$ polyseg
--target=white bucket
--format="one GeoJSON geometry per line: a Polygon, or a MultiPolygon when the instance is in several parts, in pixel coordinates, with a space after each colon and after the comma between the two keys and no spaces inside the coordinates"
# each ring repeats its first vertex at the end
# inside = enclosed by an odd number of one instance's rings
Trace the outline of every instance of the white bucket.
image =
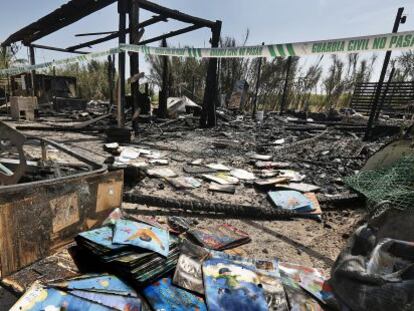
{"type": "Polygon", "coordinates": [[[257,111],[256,114],[255,118],[257,122],[263,122],[264,116],[264,111],[257,111]]]}

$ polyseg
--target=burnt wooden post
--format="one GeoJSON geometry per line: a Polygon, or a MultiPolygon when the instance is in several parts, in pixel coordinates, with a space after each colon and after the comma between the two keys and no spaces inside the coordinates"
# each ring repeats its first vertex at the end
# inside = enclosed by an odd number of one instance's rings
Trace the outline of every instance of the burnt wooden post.
{"type": "MultiPolygon", "coordinates": [[[[200,123],[200,127],[214,127],[216,124],[216,102],[218,98],[218,89],[217,76],[218,62],[217,58],[211,58],[209,61],[208,69],[207,73],[206,84],[203,103],[203,109],[201,114],[200,123]]],[[[212,35],[211,44],[212,48],[217,48],[219,44],[222,22],[220,21],[216,21],[215,25],[212,29],[212,35]]]]}
{"type": "MultiPolygon", "coordinates": [[[[260,80],[261,74],[262,62],[263,58],[259,58],[258,63],[258,68],[256,85],[255,94],[253,102],[253,105],[252,118],[255,119],[257,110],[257,104],[258,94],[260,86],[260,80]]],[[[262,45],[263,47],[265,43],[263,41],[262,45]]]]}
{"type": "Polygon", "coordinates": [[[107,58],[108,62],[107,75],[108,80],[109,94],[109,95],[110,106],[111,108],[114,102],[113,95],[113,85],[114,87],[113,78],[114,80],[113,71],[113,62],[111,54],[110,56],[109,54],[107,58]]]}
{"type": "MultiPolygon", "coordinates": [[[[380,77],[375,94],[373,102],[371,109],[370,116],[368,121],[367,128],[365,133],[364,140],[368,140],[371,139],[372,133],[372,129],[375,122],[375,118],[377,114],[378,105],[380,100],[382,89],[387,71],[388,65],[390,61],[391,57],[391,51],[387,51],[384,60],[383,66],[380,77]]],[[[402,7],[398,9],[396,18],[394,24],[392,33],[397,33],[400,23],[405,23],[406,17],[402,15],[405,8],[402,7]]],[[[378,110],[378,114],[380,113],[378,110]]]]}
{"type": "MultiPolygon", "coordinates": [[[[166,118],[167,116],[167,102],[169,94],[169,75],[168,56],[162,56],[163,63],[162,76],[162,89],[159,94],[159,100],[158,117],[162,118],[166,118]]],[[[162,39],[162,47],[167,47],[167,43],[166,38],[162,39]]]]}
{"type": "Polygon", "coordinates": [[[285,83],[282,98],[280,110],[280,114],[283,114],[286,108],[287,99],[288,97],[289,83],[290,73],[292,62],[292,56],[289,56],[287,60],[287,67],[286,72],[285,83]]]}
{"type": "MultiPolygon", "coordinates": [[[[139,31],[139,5],[137,1],[132,0],[130,1],[129,16],[129,27],[130,33],[129,40],[130,44],[138,45],[141,37],[139,31]]],[[[133,110],[135,114],[136,107],[139,107],[139,80],[134,81],[136,82],[131,83],[131,94],[133,106],[133,110]]],[[[130,76],[133,77],[139,73],[139,53],[130,53],[130,76]]]]}
{"type": "Polygon", "coordinates": [[[374,120],[374,122],[377,122],[381,111],[383,107],[392,82],[395,72],[395,68],[393,67],[390,73],[386,87],[382,95],[382,98],[376,113],[374,120]]]}
{"type": "MultiPolygon", "coordinates": [[[[37,71],[33,70],[31,72],[31,90],[32,96],[36,96],[37,95],[36,84],[36,72],[37,71]]],[[[35,65],[35,54],[34,47],[30,45],[29,48],[30,61],[30,65],[35,65]]]]}
{"type": "MultiPolygon", "coordinates": [[[[120,51],[119,56],[118,66],[119,76],[118,103],[117,112],[117,119],[118,127],[124,127],[124,120],[125,98],[125,52],[120,51]]],[[[119,44],[126,44],[126,22],[127,4],[127,0],[118,0],[119,25],[119,44]]]]}

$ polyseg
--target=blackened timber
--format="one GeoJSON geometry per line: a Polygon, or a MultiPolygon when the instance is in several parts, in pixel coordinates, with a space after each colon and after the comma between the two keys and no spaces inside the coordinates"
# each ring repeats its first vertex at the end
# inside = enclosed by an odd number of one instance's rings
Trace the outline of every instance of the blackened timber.
{"type": "Polygon", "coordinates": [[[391,83],[395,73],[395,67],[393,67],[390,73],[389,77],[388,82],[383,93],[381,102],[376,112],[375,119],[374,117],[374,122],[377,122],[381,111],[387,98],[387,95],[389,91],[391,83]]]}
{"type": "Polygon", "coordinates": [[[108,59],[107,57],[108,63],[108,68],[107,75],[109,88],[110,106],[111,107],[113,106],[114,100],[113,92],[114,82],[114,71],[113,69],[114,63],[111,55],[108,55],[108,59]]]}
{"type": "MultiPolygon", "coordinates": [[[[236,217],[241,219],[262,220],[288,220],[294,218],[309,218],[309,215],[302,213],[293,212],[281,209],[265,208],[257,206],[238,205],[222,203],[214,203],[209,201],[199,200],[201,201],[169,198],[162,198],[154,196],[145,195],[137,193],[130,192],[128,193],[124,193],[123,202],[162,208],[169,210],[177,210],[184,211],[188,213],[202,213],[205,215],[221,215],[229,217],[236,217]]],[[[132,213],[134,211],[128,208],[128,212],[132,213]]]]}
{"type": "MultiPolygon", "coordinates": [[[[258,63],[258,67],[256,85],[254,98],[253,105],[253,109],[252,116],[255,120],[256,117],[257,107],[258,91],[259,93],[260,83],[261,74],[262,62],[263,58],[259,58],[258,63]]],[[[265,44],[263,41],[262,46],[266,45],[265,44]]]]}
{"type": "Polygon", "coordinates": [[[87,33],[75,34],[75,37],[90,36],[95,36],[104,35],[113,34],[117,32],[118,31],[107,31],[105,32],[95,32],[87,33]]]}
{"type": "MultiPolygon", "coordinates": [[[[167,104],[169,93],[169,85],[168,81],[169,75],[169,61],[168,56],[161,56],[162,58],[162,89],[160,92],[159,100],[158,117],[161,118],[166,118],[167,116],[167,104]]],[[[162,41],[162,47],[167,47],[167,42],[165,38],[162,41]]]]}
{"type": "Polygon", "coordinates": [[[172,37],[179,35],[196,30],[202,28],[203,28],[203,26],[195,25],[191,25],[193,26],[186,27],[182,29],[175,31],[173,31],[163,35],[142,41],[138,44],[140,45],[144,45],[155,42],[172,37]]]}
{"type": "Polygon", "coordinates": [[[87,52],[73,50],[69,50],[62,48],[55,47],[42,45],[36,44],[32,44],[29,46],[33,46],[31,47],[35,48],[49,50],[62,52],[78,54],[90,54],[87,52]]]}
{"type": "MultiPolygon", "coordinates": [[[[209,62],[206,81],[206,85],[204,94],[203,105],[203,109],[201,114],[200,123],[200,127],[214,127],[216,124],[216,103],[218,99],[217,80],[217,76],[218,62],[217,58],[210,58],[209,62]]],[[[212,28],[212,35],[211,44],[212,48],[217,48],[220,40],[221,26],[222,25],[221,21],[217,21],[215,27],[212,28]]]]}
{"type": "MultiPolygon", "coordinates": [[[[36,72],[37,71],[33,70],[31,72],[31,90],[32,96],[36,96],[37,92],[36,91],[36,72]]],[[[29,46],[30,56],[30,65],[35,65],[35,53],[34,48],[33,46],[29,46]]]]}
{"type": "MultiPolygon", "coordinates": [[[[83,43],[73,46],[67,48],[66,50],[71,51],[72,51],[88,47],[108,41],[114,39],[131,32],[131,28],[127,28],[124,30],[115,32],[110,34],[110,35],[83,43]]],[[[143,28],[159,22],[162,21],[166,21],[165,17],[159,16],[155,16],[137,25],[137,28],[143,28]]]]}
{"type": "MultiPolygon", "coordinates": [[[[119,91],[118,100],[117,115],[117,119],[118,127],[122,128],[124,124],[124,119],[125,97],[125,52],[121,51],[118,55],[119,59],[118,63],[119,69],[118,67],[119,75],[119,91]]],[[[127,0],[118,0],[119,25],[119,34],[120,32],[119,40],[119,44],[126,44],[126,22],[127,4],[127,0]]]]}
{"type": "MultiPolygon", "coordinates": [[[[385,56],[383,65],[380,77],[375,94],[374,100],[372,105],[370,114],[367,127],[364,138],[365,141],[372,138],[372,129],[375,123],[375,118],[377,111],[382,89],[387,71],[388,66],[391,58],[392,51],[387,51],[385,56]]],[[[404,8],[402,7],[398,9],[392,32],[397,34],[400,24],[403,20],[403,14],[404,8]]]]}
{"type": "Polygon", "coordinates": [[[54,32],[74,23],[89,15],[106,7],[117,1],[118,0],[102,0],[98,1],[94,0],[72,0],[35,22],[21,29],[8,37],[2,44],[2,46],[7,46],[20,41],[27,45],[54,32]]]}
{"type": "MultiPolygon", "coordinates": [[[[130,33],[129,40],[130,44],[137,45],[139,42],[142,36],[139,31],[139,4],[135,1],[131,1],[129,9],[129,25],[130,33]]],[[[134,113],[135,115],[135,109],[139,108],[139,79],[131,84],[131,94],[133,105],[134,113]]],[[[131,53],[129,57],[130,57],[130,76],[133,77],[139,73],[139,53],[131,53]]]]}
{"type": "Polygon", "coordinates": [[[139,2],[140,8],[150,11],[157,14],[183,22],[188,23],[196,24],[205,27],[213,28],[216,26],[216,22],[215,22],[197,17],[192,16],[178,11],[179,10],[174,10],[167,8],[146,0],[134,0],[139,2]]]}

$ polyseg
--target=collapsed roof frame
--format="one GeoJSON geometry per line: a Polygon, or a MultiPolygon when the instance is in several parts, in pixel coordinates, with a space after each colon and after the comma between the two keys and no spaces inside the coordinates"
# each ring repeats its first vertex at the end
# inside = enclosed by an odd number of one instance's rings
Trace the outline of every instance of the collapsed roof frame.
{"type": "MultiPolygon", "coordinates": [[[[126,43],[126,35],[129,34],[129,40],[131,44],[142,45],[164,40],[182,34],[203,28],[208,28],[212,31],[211,46],[218,48],[222,21],[213,21],[193,16],[144,0],[71,0],[48,15],[10,35],[0,46],[6,47],[21,41],[30,50],[30,64],[35,65],[35,48],[64,52],[82,54],[89,53],[79,50],[117,38],[120,44],[126,43]],[[117,2],[118,3],[119,25],[118,31],[109,32],[82,34],[78,36],[91,35],[106,35],[106,36],[80,44],[64,48],[36,44],[34,42],[80,20],[85,17],[117,2]],[[146,27],[161,22],[167,22],[168,18],[193,25],[143,41],[140,40],[146,27]],[[143,22],[139,22],[139,13],[140,9],[152,12],[156,15],[143,22]],[[129,18],[129,26],[127,29],[127,14],[129,18]]],[[[203,102],[203,109],[200,121],[201,127],[211,127],[216,125],[217,80],[217,59],[210,59],[207,72],[205,92],[203,102]]],[[[118,109],[118,126],[123,128],[125,117],[124,107],[125,103],[125,52],[120,52],[119,56],[118,67],[119,80],[118,109]]],[[[160,96],[160,104],[161,117],[166,117],[166,112],[168,88],[168,74],[163,74],[162,89],[163,96],[160,96]]],[[[139,73],[139,55],[135,53],[130,53],[130,73],[132,77],[139,73]]],[[[131,84],[131,93],[134,106],[138,105],[139,80],[131,84]]],[[[34,77],[36,73],[32,70],[32,88],[35,93],[34,77]]],[[[168,66],[164,66],[164,70],[168,70],[168,66]]],[[[162,56],[167,60],[168,56],[162,56]]]]}

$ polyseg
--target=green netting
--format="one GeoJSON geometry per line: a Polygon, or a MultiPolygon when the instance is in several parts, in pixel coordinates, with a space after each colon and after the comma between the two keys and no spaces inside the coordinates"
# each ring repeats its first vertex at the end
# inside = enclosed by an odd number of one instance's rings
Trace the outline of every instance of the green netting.
{"type": "Polygon", "coordinates": [[[408,212],[414,212],[414,156],[405,156],[393,164],[392,166],[376,170],[367,171],[363,171],[355,175],[345,179],[345,183],[352,188],[367,197],[367,206],[371,214],[375,214],[383,212],[391,208],[397,209],[408,212]]]}

